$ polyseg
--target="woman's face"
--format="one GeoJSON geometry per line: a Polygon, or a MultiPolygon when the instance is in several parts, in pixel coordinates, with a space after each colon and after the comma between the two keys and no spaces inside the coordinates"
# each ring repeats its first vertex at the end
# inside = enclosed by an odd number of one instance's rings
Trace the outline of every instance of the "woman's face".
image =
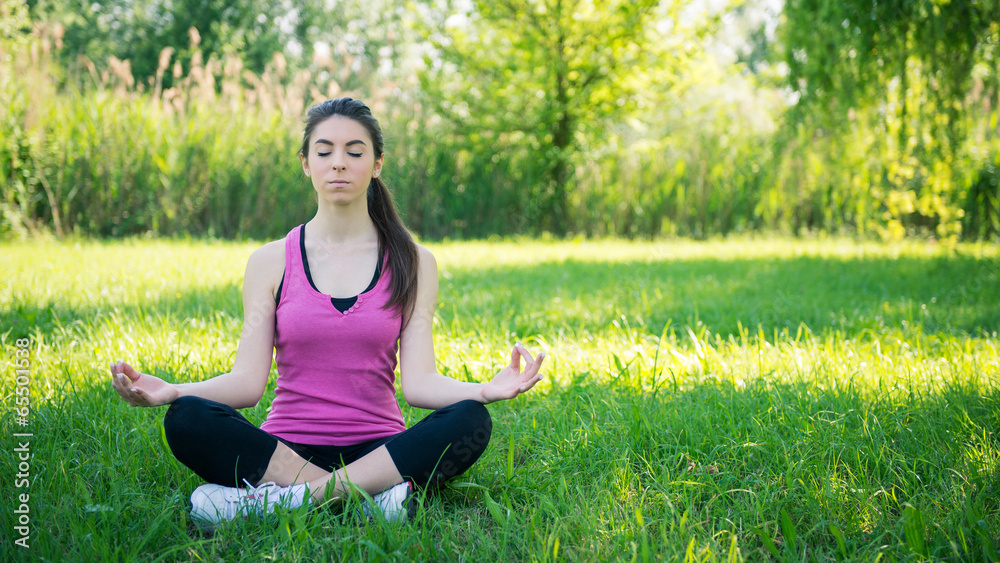
{"type": "Polygon", "coordinates": [[[305,174],[311,178],[312,184],[320,199],[336,205],[347,205],[363,199],[371,179],[381,173],[382,157],[376,159],[371,138],[366,128],[355,120],[341,116],[333,116],[318,124],[309,139],[308,154],[300,156],[305,174]]]}

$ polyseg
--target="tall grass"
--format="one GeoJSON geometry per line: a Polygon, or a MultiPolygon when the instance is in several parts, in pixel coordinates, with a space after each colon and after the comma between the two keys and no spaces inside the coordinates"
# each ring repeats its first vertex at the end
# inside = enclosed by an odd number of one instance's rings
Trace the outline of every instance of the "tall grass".
{"type": "MultiPolygon", "coordinates": [[[[440,266],[441,296],[434,326],[439,369],[456,378],[481,381],[503,364],[502,352],[516,339],[550,352],[546,379],[527,396],[489,407],[495,421],[493,443],[476,466],[448,488],[425,497],[412,522],[388,527],[339,511],[292,512],[233,524],[212,536],[200,536],[188,523],[185,501],[199,479],[172,458],[162,436],[162,409],[132,409],[117,399],[107,382],[106,364],[119,356],[172,381],[198,380],[230,368],[241,324],[240,275],[254,243],[131,240],[0,243],[6,275],[0,287],[3,361],[13,362],[16,337],[31,338],[31,549],[24,550],[4,541],[5,559],[124,560],[651,560],[996,560],[1000,533],[1000,388],[1000,250],[996,246],[870,245],[833,240],[799,241],[752,239],[711,243],[543,242],[529,240],[431,244],[440,266]]],[[[15,498],[13,448],[3,448],[3,498],[15,498]]],[[[244,414],[257,423],[266,416],[274,381],[266,396],[244,414]]],[[[13,405],[14,370],[5,369],[1,382],[5,405],[13,405]]],[[[16,431],[12,409],[4,408],[0,426],[7,437],[16,431]]],[[[5,538],[13,538],[11,510],[0,521],[5,538]]],[[[406,407],[403,414],[411,424],[426,412],[406,407]]]]}

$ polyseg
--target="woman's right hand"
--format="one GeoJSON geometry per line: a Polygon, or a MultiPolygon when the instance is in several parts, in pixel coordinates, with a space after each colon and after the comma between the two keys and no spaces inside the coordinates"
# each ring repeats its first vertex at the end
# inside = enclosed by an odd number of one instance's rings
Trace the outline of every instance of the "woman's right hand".
{"type": "Polygon", "coordinates": [[[110,364],[112,386],[122,399],[132,406],[150,407],[159,406],[171,403],[178,397],[178,392],[175,386],[155,376],[139,372],[122,360],[110,364]]]}

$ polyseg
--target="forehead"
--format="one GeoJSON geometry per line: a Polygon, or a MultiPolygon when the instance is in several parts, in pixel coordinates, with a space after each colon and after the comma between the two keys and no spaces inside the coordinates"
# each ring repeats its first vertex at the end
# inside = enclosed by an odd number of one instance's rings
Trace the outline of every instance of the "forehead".
{"type": "Polygon", "coordinates": [[[319,123],[313,131],[309,141],[312,143],[319,139],[324,139],[336,143],[345,143],[356,140],[361,140],[370,146],[373,145],[370,136],[366,128],[359,122],[344,116],[332,116],[319,123]]]}

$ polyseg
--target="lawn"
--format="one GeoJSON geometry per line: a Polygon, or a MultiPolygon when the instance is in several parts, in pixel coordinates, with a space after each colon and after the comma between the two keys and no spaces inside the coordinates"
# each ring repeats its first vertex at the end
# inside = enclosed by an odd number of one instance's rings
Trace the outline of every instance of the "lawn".
{"type": "MultiPolygon", "coordinates": [[[[476,467],[443,490],[423,495],[415,518],[402,526],[365,521],[351,509],[285,512],[224,527],[204,536],[189,525],[185,503],[200,480],[172,458],[162,435],[162,409],[134,409],[117,399],[108,382],[107,363],[120,357],[171,381],[199,380],[230,369],[241,324],[241,277],[254,243],[150,240],[0,243],[0,336],[2,340],[2,426],[3,560],[487,560],[843,560],[998,559],[1000,518],[1000,246],[970,246],[954,249],[923,242],[886,245],[837,240],[746,239],[712,242],[534,241],[428,243],[439,260],[441,288],[435,337],[439,369],[455,378],[482,381],[504,364],[504,353],[516,340],[549,352],[544,379],[530,394],[488,407],[494,418],[494,439],[476,467]],[[17,374],[31,382],[27,427],[16,424],[17,374]],[[25,506],[28,548],[14,544],[25,506]],[[26,477],[19,477],[19,450],[31,450],[26,477]]],[[[272,383],[260,404],[242,412],[254,422],[264,420],[272,395],[272,383]]],[[[427,412],[403,407],[408,424],[427,412]]]]}

